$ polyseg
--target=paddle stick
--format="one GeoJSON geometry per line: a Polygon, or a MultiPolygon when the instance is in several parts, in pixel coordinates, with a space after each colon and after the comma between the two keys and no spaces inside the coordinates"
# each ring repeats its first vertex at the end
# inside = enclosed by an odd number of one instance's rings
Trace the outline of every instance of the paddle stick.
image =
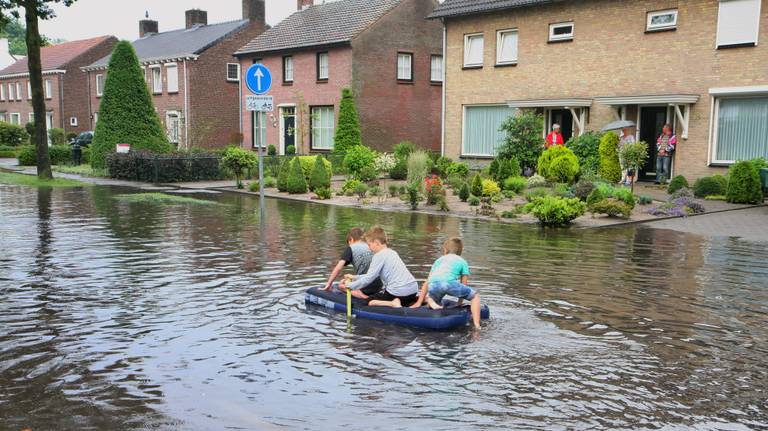
{"type": "Polygon", "coordinates": [[[349,320],[352,316],[352,300],[351,291],[348,287],[346,290],[346,298],[347,316],[349,320]]]}

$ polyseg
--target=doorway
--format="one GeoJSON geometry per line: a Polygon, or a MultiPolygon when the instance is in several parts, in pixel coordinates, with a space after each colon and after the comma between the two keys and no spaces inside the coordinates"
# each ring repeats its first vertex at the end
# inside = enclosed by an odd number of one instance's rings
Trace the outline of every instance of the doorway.
{"type": "Polygon", "coordinates": [[[655,148],[657,135],[661,133],[661,129],[667,121],[667,107],[663,106],[650,106],[646,107],[640,107],[640,113],[639,140],[648,143],[649,156],[643,167],[641,167],[638,177],[638,181],[655,181],[656,173],[656,153],[655,148]]]}
{"type": "Polygon", "coordinates": [[[568,141],[573,135],[573,116],[570,110],[564,109],[555,109],[551,111],[549,126],[547,133],[551,132],[552,124],[559,124],[561,127],[561,133],[563,137],[564,142],[568,142],[568,141]]]}
{"type": "Polygon", "coordinates": [[[293,146],[297,153],[299,150],[295,148],[296,142],[296,120],[295,107],[291,106],[280,107],[281,135],[280,142],[281,140],[281,147],[280,154],[288,154],[287,150],[289,146],[293,146]]]}

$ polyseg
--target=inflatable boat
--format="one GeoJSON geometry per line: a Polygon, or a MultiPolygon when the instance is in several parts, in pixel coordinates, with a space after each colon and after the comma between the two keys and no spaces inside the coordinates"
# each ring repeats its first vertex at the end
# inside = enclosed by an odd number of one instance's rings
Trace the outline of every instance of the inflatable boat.
{"type": "MultiPolygon", "coordinates": [[[[456,302],[448,300],[443,301],[444,308],[440,310],[433,310],[426,306],[418,308],[394,308],[382,306],[368,306],[366,301],[352,297],[352,314],[356,317],[377,320],[402,325],[439,330],[450,329],[464,326],[471,321],[471,315],[469,305],[457,306],[456,302]]],[[[320,287],[314,287],[307,290],[305,296],[306,303],[312,304],[336,311],[346,313],[347,309],[346,300],[346,295],[335,288],[330,291],[326,291],[320,287]]],[[[481,306],[481,320],[489,319],[489,310],[487,306],[481,306]]]]}

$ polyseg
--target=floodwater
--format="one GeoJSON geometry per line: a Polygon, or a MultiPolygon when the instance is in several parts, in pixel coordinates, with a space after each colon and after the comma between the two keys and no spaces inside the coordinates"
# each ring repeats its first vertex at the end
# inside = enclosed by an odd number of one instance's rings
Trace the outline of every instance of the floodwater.
{"type": "Polygon", "coordinates": [[[119,202],[113,195],[134,190],[102,187],[49,190],[0,185],[0,430],[123,430],[146,429],[195,430],[349,430],[668,429],[735,430],[768,428],[768,343],[768,248],[765,243],[718,239],[638,227],[597,230],[553,230],[408,213],[392,214],[268,199],[263,225],[257,215],[257,199],[233,194],[197,195],[224,205],[166,205],[119,202]],[[417,277],[424,277],[446,237],[461,235],[473,274],[471,280],[493,313],[482,331],[427,332],[357,320],[348,326],[345,316],[306,308],[302,290],[321,283],[340,253],[347,228],[378,223],[392,233],[391,242],[417,277]]]}

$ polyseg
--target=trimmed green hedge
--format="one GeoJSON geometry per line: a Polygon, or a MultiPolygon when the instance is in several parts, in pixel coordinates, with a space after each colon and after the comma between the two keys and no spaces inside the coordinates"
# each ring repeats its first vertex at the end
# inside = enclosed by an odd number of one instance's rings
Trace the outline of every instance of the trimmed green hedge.
{"type": "MultiPolygon", "coordinates": [[[[53,145],[48,148],[51,165],[71,164],[72,160],[72,151],[69,145],[53,145]]],[[[17,157],[19,166],[35,166],[37,162],[36,148],[31,145],[26,145],[19,148],[17,157]]],[[[83,151],[82,160],[86,164],[86,151],[83,151]]],[[[87,151],[88,157],[91,151],[87,151]]]]}
{"type": "Polygon", "coordinates": [[[164,154],[160,155],[145,151],[127,153],[112,153],[108,155],[106,160],[110,177],[117,179],[161,183],[214,180],[224,179],[224,175],[219,165],[219,155],[202,153],[196,154],[179,153],[175,154],[164,154]]]}
{"type": "Polygon", "coordinates": [[[733,203],[746,203],[753,204],[763,202],[763,195],[758,172],[750,161],[743,161],[731,166],[726,196],[727,201],[733,203]]]}
{"type": "Polygon", "coordinates": [[[30,137],[25,128],[21,126],[11,124],[4,122],[0,122],[0,145],[14,147],[29,144],[30,137]]]}

